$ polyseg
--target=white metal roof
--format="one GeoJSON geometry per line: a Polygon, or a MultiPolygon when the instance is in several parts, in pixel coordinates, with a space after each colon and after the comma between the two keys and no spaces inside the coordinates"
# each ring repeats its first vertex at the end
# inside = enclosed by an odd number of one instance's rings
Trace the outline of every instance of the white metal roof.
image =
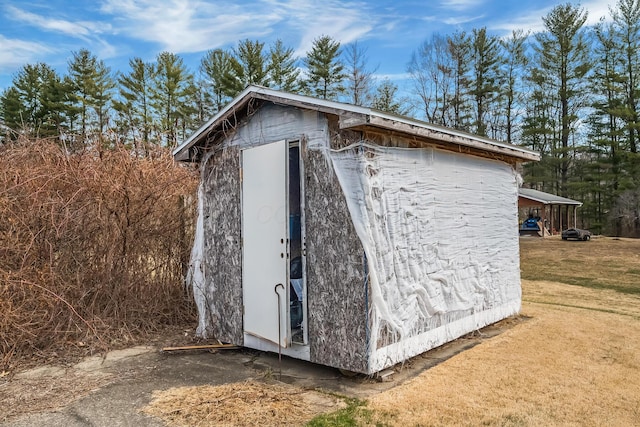
{"type": "Polygon", "coordinates": [[[361,116],[345,120],[341,128],[354,128],[360,126],[370,126],[433,139],[441,142],[464,146],[509,156],[524,161],[538,161],[541,155],[525,148],[501,142],[460,131],[439,126],[406,117],[386,113],[366,107],[326,100],[284,92],[260,86],[249,86],[173,151],[173,155],[178,159],[184,158],[188,149],[197,143],[202,137],[222,123],[229,114],[243,107],[252,98],[268,100],[279,103],[295,105],[301,108],[323,111],[341,116],[346,115],[361,116]]]}
{"type": "Polygon", "coordinates": [[[562,197],[552,194],[532,189],[524,188],[518,188],[519,196],[541,203],[547,205],[574,205],[581,206],[582,202],[562,197]]]}

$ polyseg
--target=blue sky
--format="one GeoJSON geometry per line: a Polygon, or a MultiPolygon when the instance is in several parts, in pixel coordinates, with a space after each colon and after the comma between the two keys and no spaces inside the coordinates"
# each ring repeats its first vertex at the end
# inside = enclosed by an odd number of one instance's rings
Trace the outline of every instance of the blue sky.
{"type": "MultiPolygon", "coordinates": [[[[367,50],[369,68],[376,68],[379,76],[402,82],[412,52],[434,32],[446,35],[458,30],[486,27],[491,33],[501,36],[518,29],[536,32],[543,28],[542,19],[558,1],[470,0],[321,0],[12,0],[0,0],[0,90],[9,86],[13,75],[26,63],[45,62],[63,74],[72,53],[86,47],[115,71],[128,71],[129,58],[138,57],[151,62],[160,51],[168,51],[181,55],[192,71],[196,71],[201,57],[209,49],[234,47],[240,39],[263,40],[267,45],[279,38],[301,56],[309,49],[314,39],[322,35],[328,35],[344,44],[356,41],[367,50]]],[[[608,16],[608,3],[615,7],[615,0],[587,0],[580,3],[589,13],[588,23],[596,23],[601,16],[608,16]]]]}

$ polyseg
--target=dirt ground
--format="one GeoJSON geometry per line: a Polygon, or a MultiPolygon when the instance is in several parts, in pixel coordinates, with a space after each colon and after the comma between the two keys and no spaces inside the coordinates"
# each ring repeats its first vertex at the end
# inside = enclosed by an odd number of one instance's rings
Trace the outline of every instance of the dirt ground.
{"type": "Polygon", "coordinates": [[[360,424],[376,423],[401,426],[464,425],[532,426],[543,425],[640,425],[640,240],[595,238],[590,242],[564,242],[557,238],[545,239],[521,239],[523,301],[522,314],[418,357],[400,367],[387,383],[363,377],[346,378],[335,370],[286,358],[279,364],[275,355],[243,350],[165,354],[152,347],[140,347],[92,358],[68,367],[44,366],[0,379],[0,426],[118,426],[302,425],[315,415],[343,409],[347,397],[363,398],[374,417],[360,424]]]}

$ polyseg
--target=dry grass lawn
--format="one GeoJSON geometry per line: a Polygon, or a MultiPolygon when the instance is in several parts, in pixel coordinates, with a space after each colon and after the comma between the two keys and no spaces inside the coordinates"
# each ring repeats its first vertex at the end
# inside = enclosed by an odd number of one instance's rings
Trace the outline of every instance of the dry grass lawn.
{"type": "MultiPolygon", "coordinates": [[[[522,315],[528,319],[499,335],[455,356],[399,386],[368,399],[366,413],[355,412],[340,421],[318,421],[313,425],[325,425],[470,426],[640,426],[640,240],[598,238],[588,242],[564,242],[557,238],[521,240],[523,302],[522,315]]],[[[337,409],[339,404],[332,396],[302,390],[291,386],[250,382],[241,384],[172,389],[156,393],[153,403],[145,411],[161,418],[170,426],[221,425],[302,425],[318,413],[337,409]]]]}
{"type": "Polygon", "coordinates": [[[293,386],[253,381],[215,386],[183,387],[154,392],[153,401],[144,409],[145,413],[162,419],[167,425],[179,427],[214,426],[256,426],[303,425],[320,413],[338,409],[344,406],[342,401],[332,396],[302,389],[293,386]]]}
{"type": "Polygon", "coordinates": [[[404,384],[369,400],[369,408],[386,415],[385,419],[399,426],[463,425],[536,426],[544,425],[606,426],[625,426],[640,425],[640,240],[598,238],[588,242],[564,242],[559,239],[521,239],[523,302],[522,314],[531,318],[502,334],[454,357],[404,384]]]}

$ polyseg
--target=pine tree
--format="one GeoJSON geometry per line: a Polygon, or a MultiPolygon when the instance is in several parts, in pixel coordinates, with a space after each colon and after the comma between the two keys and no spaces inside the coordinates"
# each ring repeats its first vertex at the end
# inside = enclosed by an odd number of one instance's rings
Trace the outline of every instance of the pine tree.
{"type": "Polygon", "coordinates": [[[315,39],[311,49],[304,60],[307,69],[307,73],[305,83],[305,88],[308,93],[322,99],[326,99],[337,100],[338,96],[343,93],[345,89],[343,83],[346,76],[343,63],[340,60],[340,43],[330,37],[325,35],[315,39]]]}
{"type": "Polygon", "coordinates": [[[451,99],[451,108],[453,109],[451,126],[457,129],[465,130],[469,130],[470,126],[469,121],[470,116],[468,99],[469,87],[469,76],[468,78],[471,50],[471,45],[469,36],[464,32],[456,32],[454,35],[447,38],[447,52],[451,59],[451,73],[453,81],[453,91],[451,99]]]}
{"type": "Polygon", "coordinates": [[[529,162],[524,165],[525,181],[537,189],[554,193],[558,191],[557,183],[558,179],[554,154],[556,150],[557,130],[557,99],[552,94],[552,88],[544,71],[534,66],[526,77],[527,84],[530,88],[530,93],[525,102],[525,115],[522,128],[522,144],[541,155],[541,162],[529,162]]]}
{"type": "Polygon", "coordinates": [[[113,90],[116,86],[116,83],[109,67],[107,67],[103,61],[99,60],[96,64],[94,86],[94,91],[92,95],[91,106],[97,118],[97,130],[100,143],[104,145],[105,126],[108,124],[109,111],[113,96],[113,90]]]}
{"type": "Polygon", "coordinates": [[[119,95],[120,99],[114,102],[114,108],[120,116],[120,123],[124,129],[125,139],[130,139],[137,151],[144,153],[147,151],[152,138],[153,120],[151,103],[155,74],[155,66],[151,63],[145,63],[141,58],[135,57],[129,61],[130,71],[126,74],[122,74],[118,77],[119,95]]]}
{"type": "Polygon", "coordinates": [[[584,172],[575,179],[574,187],[588,185],[583,196],[584,213],[594,220],[598,232],[606,226],[606,212],[609,211],[615,199],[627,185],[624,181],[622,142],[625,136],[625,121],[622,117],[625,110],[625,83],[624,68],[619,65],[623,63],[624,49],[620,49],[614,27],[601,21],[595,28],[595,60],[598,65],[595,69],[590,81],[591,90],[594,95],[594,100],[592,104],[593,112],[588,118],[589,128],[589,136],[585,150],[585,155],[578,167],[584,172]]]}
{"type": "Polygon", "coordinates": [[[570,139],[576,132],[576,125],[580,111],[586,103],[582,96],[585,86],[585,77],[591,67],[588,46],[585,40],[583,28],[587,18],[587,12],[580,8],[568,3],[553,8],[542,20],[547,31],[536,36],[538,43],[536,47],[540,60],[540,68],[544,70],[547,78],[553,87],[555,92],[549,95],[558,100],[560,109],[558,114],[559,130],[559,138],[554,155],[559,159],[559,192],[562,196],[567,197],[567,185],[569,178],[569,170],[571,162],[570,139]]]}
{"type": "Polygon", "coordinates": [[[25,65],[15,76],[10,87],[4,91],[1,99],[3,120],[5,125],[12,130],[11,134],[16,138],[20,133],[30,137],[47,137],[58,136],[64,121],[64,107],[61,102],[64,97],[60,78],[54,70],[46,64],[42,63],[25,65]]]}
{"type": "Polygon", "coordinates": [[[490,120],[486,117],[491,109],[491,104],[497,99],[499,90],[498,81],[498,70],[501,59],[499,49],[499,42],[497,38],[492,36],[487,35],[486,28],[473,29],[471,43],[472,47],[471,54],[471,58],[472,66],[469,93],[474,101],[475,111],[474,130],[476,134],[483,136],[487,136],[487,124],[490,120]]]}
{"type": "Polygon", "coordinates": [[[505,54],[505,60],[502,64],[501,73],[504,84],[503,88],[504,102],[502,111],[503,111],[505,123],[505,139],[507,143],[513,143],[518,111],[523,101],[523,89],[521,83],[521,77],[529,61],[526,52],[526,43],[528,36],[521,30],[512,31],[511,37],[501,40],[501,44],[505,54]]]}
{"type": "Polygon", "coordinates": [[[2,128],[0,133],[3,143],[7,143],[16,139],[20,133],[24,128],[24,122],[22,116],[22,106],[20,97],[20,93],[16,87],[12,85],[5,89],[0,97],[0,123],[2,128]]]}
{"type": "Polygon", "coordinates": [[[115,87],[115,82],[108,67],[87,49],[83,49],[73,53],[73,57],[68,64],[68,72],[72,95],[71,104],[76,107],[80,117],[80,136],[86,145],[90,131],[95,129],[100,145],[102,143],[107,114],[107,108],[112,98],[112,91],[115,87]]]}
{"type": "Polygon", "coordinates": [[[263,51],[264,43],[257,41],[252,41],[247,39],[238,43],[231,56],[229,71],[223,75],[223,85],[225,94],[230,97],[234,97],[237,95],[249,85],[257,85],[268,86],[268,76],[266,59],[263,51]]]}
{"type": "Polygon", "coordinates": [[[372,107],[378,110],[399,115],[405,115],[408,113],[408,109],[404,105],[404,101],[397,98],[398,86],[392,82],[387,78],[382,81],[377,87],[376,92],[373,96],[372,107]]]}
{"type": "Polygon", "coordinates": [[[211,102],[211,109],[205,115],[215,114],[225,106],[230,100],[225,87],[225,76],[231,73],[231,55],[228,51],[220,49],[209,50],[201,60],[200,67],[202,78],[203,103],[211,102]]]}
{"type": "Polygon", "coordinates": [[[68,64],[68,74],[72,85],[71,90],[73,95],[72,102],[76,107],[79,112],[80,118],[80,133],[82,141],[86,143],[87,134],[90,120],[90,109],[91,101],[95,88],[95,83],[94,81],[96,68],[97,58],[84,48],[79,51],[73,53],[73,58],[68,64]]]}
{"type": "Polygon", "coordinates": [[[158,117],[160,140],[167,147],[176,147],[179,135],[185,137],[187,130],[193,127],[192,116],[195,112],[194,101],[195,88],[193,75],[188,71],[182,59],[173,53],[163,52],[156,57],[156,72],[154,76],[151,104],[158,117]]]}
{"type": "Polygon", "coordinates": [[[271,87],[288,92],[296,93],[301,91],[300,79],[300,69],[296,66],[297,60],[294,56],[294,50],[289,47],[284,47],[283,43],[279,38],[270,46],[268,68],[268,75],[271,87]]]}
{"type": "Polygon", "coordinates": [[[612,16],[619,41],[621,50],[624,54],[621,59],[625,78],[625,87],[626,93],[624,119],[627,124],[628,141],[629,149],[632,153],[637,153],[637,149],[640,130],[639,101],[640,103],[640,59],[637,54],[640,49],[640,0],[619,0],[616,9],[612,10],[612,16]]]}

